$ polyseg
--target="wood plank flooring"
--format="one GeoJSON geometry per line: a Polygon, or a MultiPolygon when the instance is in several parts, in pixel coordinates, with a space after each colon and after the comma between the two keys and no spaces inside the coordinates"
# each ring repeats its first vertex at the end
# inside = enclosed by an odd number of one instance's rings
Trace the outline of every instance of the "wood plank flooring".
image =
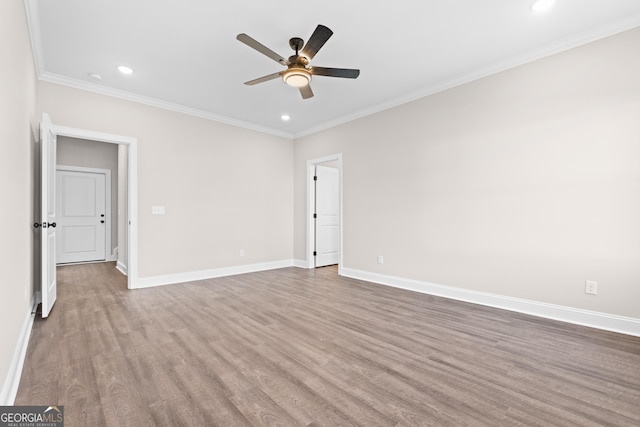
{"type": "Polygon", "coordinates": [[[640,426],[640,339],[339,277],[334,267],[310,270],[292,268],[133,291],[126,290],[126,280],[111,263],[59,267],[58,300],[48,320],[35,320],[16,405],[64,405],[66,426],[506,426],[640,426]]]}

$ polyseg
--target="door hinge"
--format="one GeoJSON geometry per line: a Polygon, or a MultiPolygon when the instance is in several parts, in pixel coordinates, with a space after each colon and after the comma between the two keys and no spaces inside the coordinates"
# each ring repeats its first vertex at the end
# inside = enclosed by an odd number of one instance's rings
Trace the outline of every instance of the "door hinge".
{"type": "Polygon", "coordinates": [[[313,256],[317,256],[317,252],[315,250],[313,253],[313,256]]]}
{"type": "Polygon", "coordinates": [[[318,177],[316,176],[313,177],[314,181],[317,181],[318,177]]]}
{"type": "Polygon", "coordinates": [[[313,215],[314,220],[315,219],[317,219],[317,215],[315,212],[313,215]]]}

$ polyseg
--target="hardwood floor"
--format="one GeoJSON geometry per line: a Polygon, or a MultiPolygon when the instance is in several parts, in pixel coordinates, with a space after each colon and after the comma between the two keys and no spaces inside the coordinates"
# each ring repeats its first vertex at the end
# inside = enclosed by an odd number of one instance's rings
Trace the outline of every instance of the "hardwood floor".
{"type": "Polygon", "coordinates": [[[133,291],[126,290],[126,280],[111,263],[59,267],[58,300],[48,320],[35,319],[16,405],[64,405],[66,426],[348,426],[640,426],[640,339],[339,277],[334,267],[310,270],[292,268],[133,291]]]}

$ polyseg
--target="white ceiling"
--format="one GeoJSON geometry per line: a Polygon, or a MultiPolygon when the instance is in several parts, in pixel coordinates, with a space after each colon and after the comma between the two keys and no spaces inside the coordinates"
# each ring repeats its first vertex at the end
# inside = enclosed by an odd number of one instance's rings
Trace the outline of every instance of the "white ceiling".
{"type": "Polygon", "coordinates": [[[386,2],[355,0],[308,3],[301,0],[237,0],[225,2],[206,0],[26,0],[28,16],[39,77],[45,80],[117,96],[292,138],[300,136],[390,107],[640,25],[640,0],[558,0],[552,10],[542,14],[531,13],[532,0],[398,0],[386,2]],[[279,79],[252,86],[243,85],[245,81],[283,70],[282,66],[236,40],[236,34],[246,33],[286,58],[293,53],[287,42],[295,35],[307,40],[318,23],[328,26],[334,34],[312,61],[312,65],[361,69],[360,77],[355,80],[315,76],[312,82],[315,97],[303,101],[297,89],[287,86],[279,79]],[[122,75],[115,68],[122,63],[136,70],[131,76],[122,75]],[[285,123],[279,117],[285,113],[292,117],[285,123]],[[102,81],[91,77],[91,73],[102,75],[102,81]]]}

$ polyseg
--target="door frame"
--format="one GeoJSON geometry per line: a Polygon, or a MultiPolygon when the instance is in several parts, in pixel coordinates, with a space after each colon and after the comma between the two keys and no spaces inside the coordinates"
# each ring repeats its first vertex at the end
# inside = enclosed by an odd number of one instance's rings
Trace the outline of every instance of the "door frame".
{"type": "Polygon", "coordinates": [[[342,153],[339,153],[319,158],[308,160],[306,172],[307,180],[307,192],[306,210],[307,234],[306,238],[307,242],[307,268],[311,269],[315,267],[315,263],[313,253],[315,246],[315,222],[313,218],[315,207],[315,185],[314,180],[315,170],[315,166],[322,163],[338,161],[338,177],[339,181],[338,186],[339,198],[340,232],[340,250],[338,268],[338,274],[342,275],[343,259],[343,234],[344,230],[343,211],[343,168],[342,153]]]}
{"type": "Polygon", "coordinates": [[[128,224],[127,233],[127,285],[128,289],[136,289],[138,280],[137,269],[138,259],[137,255],[138,251],[137,230],[137,202],[138,198],[137,189],[137,138],[111,134],[100,132],[57,125],[52,125],[52,131],[55,135],[116,144],[128,147],[127,164],[127,216],[126,223],[128,224]]]}
{"type": "MultiPolygon", "coordinates": [[[[63,165],[56,164],[56,171],[82,172],[83,173],[101,174],[105,176],[105,214],[109,211],[109,215],[105,215],[105,257],[104,262],[117,261],[117,258],[113,260],[113,252],[111,248],[112,241],[111,237],[112,233],[112,227],[111,214],[112,210],[111,183],[111,170],[98,168],[63,165]]],[[[60,190],[59,186],[56,186],[56,192],[60,190]]],[[[89,261],[93,263],[97,261],[89,261]]],[[[56,237],[61,238],[61,235],[56,237]]],[[[59,207],[58,203],[56,206],[59,207]]]]}

